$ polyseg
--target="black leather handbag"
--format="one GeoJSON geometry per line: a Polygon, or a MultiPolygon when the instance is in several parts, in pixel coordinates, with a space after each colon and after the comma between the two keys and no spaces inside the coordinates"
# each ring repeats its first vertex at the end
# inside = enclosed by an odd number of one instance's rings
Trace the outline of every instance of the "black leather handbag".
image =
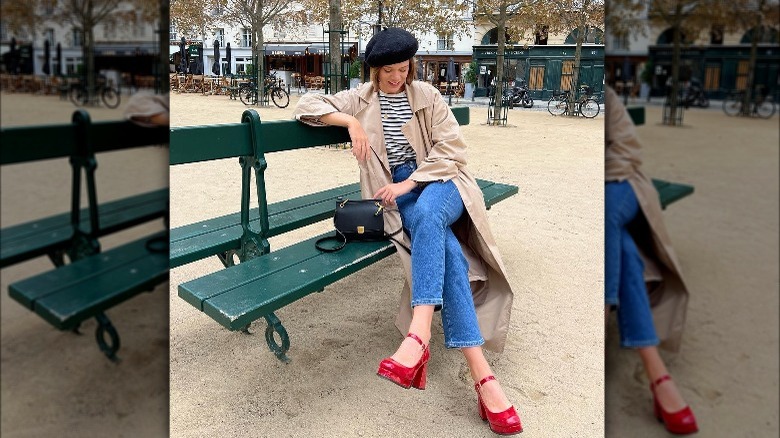
{"type": "Polygon", "coordinates": [[[375,241],[387,238],[384,232],[384,207],[379,199],[352,200],[348,199],[338,199],[336,203],[334,218],[334,225],[336,229],[336,235],[323,238],[316,241],[315,245],[320,251],[331,252],[340,250],[350,241],[375,241]],[[335,246],[323,246],[322,242],[333,240],[339,243],[335,246]]]}

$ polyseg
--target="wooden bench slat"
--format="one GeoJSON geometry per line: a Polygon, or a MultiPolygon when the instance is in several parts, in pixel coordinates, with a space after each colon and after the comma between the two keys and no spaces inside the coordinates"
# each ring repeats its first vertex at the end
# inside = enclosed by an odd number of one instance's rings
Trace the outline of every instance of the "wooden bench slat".
{"type": "MultiPolygon", "coordinates": [[[[46,254],[67,244],[72,235],[69,212],[1,229],[0,231],[0,268],[46,254]]],[[[100,226],[97,238],[163,216],[167,209],[168,189],[164,188],[99,205],[98,209],[100,226]]],[[[83,231],[88,232],[90,223],[88,209],[82,209],[80,215],[80,224],[83,231]]]]}
{"type": "Polygon", "coordinates": [[[167,254],[163,252],[157,253],[149,252],[145,246],[147,241],[152,238],[165,238],[166,232],[160,232],[113,249],[16,283],[9,285],[9,293],[11,297],[32,310],[59,329],[65,330],[121,302],[142,291],[149,290],[167,278],[168,274],[167,254]]]}
{"type": "MultiPolygon", "coordinates": [[[[228,329],[235,330],[281,307],[320,289],[395,252],[395,247],[389,241],[349,243],[344,249],[334,253],[324,253],[317,250],[313,244],[318,238],[334,234],[329,232],[240,264],[179,285],[178,293],[181,298],[203,311],[228,329]]],[[[486,205],[490,206],[517,192],[518,187],[481,180],[486,205]]]]}
{"type": "MultiPolygon", "coordinates": [[[[240,225],[240,212],[183,226],[171,230],[170,265],[173,268],[221,253],[238,247],[243,230],[240,225]]],[[[338,196],[360,197],[360,190],[358,182],[347,185],[279,202],[268,205],[269,215],[269,238],[298,228],[315,223],[333,216],[335,208],[333,203],[338,196]]],[[[250,223],[254,229],[258,229],[259,213],[256,207],[250,210],[250,223]]],[[[477,183],[483,191],[494,182],[478,179],[477,183]]],[[[504,197],[508,197],[516,193],[516,187],[514,192],[505,191],[504,197]]],[[[513,187],[501,184],[499,186],[505,189],[513,187]]]]}

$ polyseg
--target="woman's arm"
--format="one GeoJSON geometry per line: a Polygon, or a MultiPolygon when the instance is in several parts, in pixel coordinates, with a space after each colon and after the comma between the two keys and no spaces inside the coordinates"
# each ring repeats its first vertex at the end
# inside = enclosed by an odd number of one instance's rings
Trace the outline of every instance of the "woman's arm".
{"type": "Polygon", "coordinates": [[[347,127],[352,144],[352,153],[360,163],[368,160],[371,151],[367,136],[359,121],[352,115],[340,112],[333,112],[321,116],[320,121],[328,125],[347,127]]]}

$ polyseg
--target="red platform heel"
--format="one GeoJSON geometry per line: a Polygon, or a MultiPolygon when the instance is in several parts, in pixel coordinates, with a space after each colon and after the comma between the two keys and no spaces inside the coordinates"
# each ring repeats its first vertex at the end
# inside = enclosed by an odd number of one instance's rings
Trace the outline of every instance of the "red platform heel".
{"type": "Polygon", "coordinates": [[[698,426],[694,415],[689,405],[676,412],[670,413],[665,411],[661,406],[657,399],[655,392],[655,388],[666,380],[671,380],[670,375],[664,375],[651,383],[650,388],[653,394],[654,414],[658,421],[662,422],[668,432],[675,434],[690,434],[698,432],[698,426]]]}
{"type": "Polygon", "coordinates": [[[430,357],[429,349],[418,336],[412,333],[408,333],[407,337],[414,339],[423,347],[423,354],[417,364],[412,367],[407,367],[397,362],[390,357],[383,359],[380,363],[377,375],[393,382],[406,389],[413,387],[417,389],[424,390],[426,385],[427,363],[430,357]]]}
{"type": "Polygon", "coordinates": [[[479,410],[480,416],[483,421],[488,421],[490,429],[496,434],[505,435],[512,435],[521,433],[523,430],[519,416],[513,405],[501,412],[494,413],[487,409],[482,400],[480,392],[480,387],[487,382],[491,380],[497,380],[491,375],[484,378],[478,383],[475,384],[475,389],[478,395],[479,410]]]}

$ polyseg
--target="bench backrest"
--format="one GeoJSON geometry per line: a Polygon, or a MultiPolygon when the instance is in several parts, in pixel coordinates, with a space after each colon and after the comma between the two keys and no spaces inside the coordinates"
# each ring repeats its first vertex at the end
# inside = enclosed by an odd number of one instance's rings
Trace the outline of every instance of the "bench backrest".
{"type": "Polygon", "coordinates": [[[77,110],[72,117],[73,124],[58,125],[3,128],[0,132],[0,164],[4,165],[56,158],[63,158],[81,154],[85,149],[97,153],[153,145],[164,145],[168,143],[168,129],[163,127],[155,128],[142,127],[128,121],[115,121],[91,122],[89,115],[85,110],[77,110]]]}
{"type": "Polygon", "coordinates": [[[0,165],[6,165],[58,158],[69,158],[73,169],[71,199],[71,221],[75,233],[79,233],[80,216],[81,172],[85,171],[91,230],[89,235],[96,237],[99,227],[98,204],[94,173],[96,166],[95,154],[105,152],[154,145],[164,145],[168,143],[168,129],[164,127],[146,128],[127,121],[92,122],[88,113],[84,109],[75,111],[72,117],[72,124],[64,125],[13,127],[0,130],[0,165]]]}
{"type": "MultiPolygon", "coordinates": [[[[173,165],[228,158],[255,155],[255,149],[267,153],[349,142],[350,140],[346,129],[339,127],[312,127],[294,120],[284,120],[260,122],[259,115],[251,109],[244,112],[241,123],[171,128],[170,133],[170,153],[169,164],[173,165]],[[253,134],[257,140],[257,145],[252,142],[253,134]]],[[[466,125],[470,122],[468,107],[455,107],[451,109],[460,125],[466,125]]]]}
{"type": "MultiPolygon", "coordinates": [[[[242,114],[242,123],[172,128],[170,132],[170,153],[169,164],[174,165],[220,159],[240,157],[242,173],[241,226],[242,224],[241,254],[261,255],[269,251],[268,237],[269,233],[268,210],[264,174],[267,165],[264,154],[268,153],[350,142],[347,129],[340,127],[312,127],[295,120],[270,121],[261,123],[259,114],[252,108],[242,114]],[[251,173],[254,168],[257,191],[260,230],[252,230],[249,225],[251,173]]],[[[459,124],[469,124],[469,107],[456,107],[451,109],[459,124]]]]}

